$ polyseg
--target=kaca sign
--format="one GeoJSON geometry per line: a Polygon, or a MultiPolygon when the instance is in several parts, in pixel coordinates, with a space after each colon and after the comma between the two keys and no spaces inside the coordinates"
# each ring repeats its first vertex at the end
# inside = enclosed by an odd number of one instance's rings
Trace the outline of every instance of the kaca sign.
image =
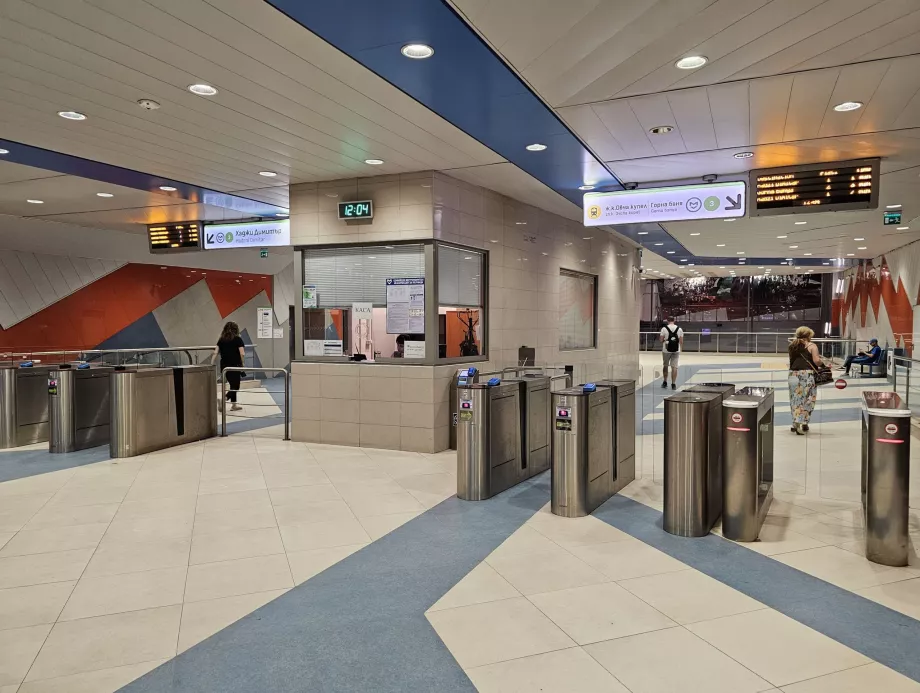
{"type": "Polygon", "coordinates": [[[583,201],[585,226],[663,222],[685,220],[698,220],[743,217],[745,213],[746,186],[744,181],[678,186],[614,192],[586,193],[583,201]]]}
{"type": "Polygon", "coordinates": [[[245,223],[221,224],[206,225],[203,230],[204,241],[203,246],[206,250],[214,249],[277,246],[290,246],[290,236],[289,219],[275,221],[264,221],[245,223]]]}

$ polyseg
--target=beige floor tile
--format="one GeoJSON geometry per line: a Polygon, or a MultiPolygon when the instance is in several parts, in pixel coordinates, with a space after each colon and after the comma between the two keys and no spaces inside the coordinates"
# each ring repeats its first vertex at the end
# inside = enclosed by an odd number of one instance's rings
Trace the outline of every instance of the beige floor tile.
{"type": "Polygon", "coordinates": [[[117,514],[106,532],[105,539],[109,541],[146,543],[176,539],[187,539],[191,537],[194,518],[187,516],[118,518],[117,514]]]}
{"type": "Polygon", "coordinates": [[[43,624],[54,624],[72,592],[76,581],[62,582],[6,589],[0,590],[0,629],[19,628],[43,624]]]}
{"type": "Polygon", "coordinates": [[[781,686],[868,663],[870,659],[772,609],[767,609],[689,625],[689,629],[774,685],[781,686]]]}
{"type": "Polygon", "coordinates": [[[152,501],[165,498],[169,499],[181,497],[197,498],[198,490],[198,480],[181,482],[169,481],[167,475],[167,480],[162,482],[154,481],[144,481],[136,480],[124,499],[125,503],[141,501],[152,501]]]}
{"type": "Polygon", "coordinates": [[[902,581],[856,590],[857,594],[877,602],[920,621],[920,577],[909,580],[902,581]]]}
{"type": "Polygon", "coordinates": [[[419,491],[449,495],[454,495],[457,491],[456,469],[448,473],[429,474],[393,477],[404,488],[411,491],[419,491]]]}
{"type": "Polygon", "coordinates": [[[604,573],[609,579],[620,580],[688,569],[687,565],[639,541],[631,539],[615,542],[574,547],[570,549],[573,554],[589,565],[604,573]]]}
{"type": "Polygon", "coordinates": [[[302,525],[287,525],[279,527],[286,552],[301,551],[314,549],[367,543],[371,541],[370,537],[356,518],[352,518],[333,522],[324,522],[302,525]]]}
{"type": "Polygon", "coordinates": [[[481,563],[465,576],[428,610],[435,611],[512,598],[521,597],[520,593],[487,563],[481,563]]]}
{"type": "Polygon", "coordinates": [[[332,500],[330,501],[321,501],[305,502],[297,504],[286,504],[275,507],[275,514],[277,518],[278,525],[282,526],[295,525],[306,525],[318,523],[337,522],[342,522],[354,519],[354,515],[344,500],[332,500]]]}
{"type": "Polygon", "coordinates": [[[526,599],[517,598],[427,613],[427,617],[435,630],[461,666],[465,669],[552,651],[574,646],[574,642],[526,599]]]}
{"type": "Polygon", "coordinates": [[[920,684],[878,663],[877,662],[782,687],[785,693],[920,693],[920,684]]]}
{"type": "Polygon", "coordinates": [[[6,630],[0,630],[0,685],[12,685],[19,684],[26,675],[52,627],[49,623],[29,627],[6,630]]]}
{"type": "Polygon", "coordinates": [[[496,558],[490,556],[486,561],[514,587],[525,596],[610,581],[608,577],[557,545],[553,550],[522,554],[502,555],[496,558]]]}
{"type": "Polygon", "coordinates": [[[466,671],[479,693],[589,693],[630,693],[627,689],[581,648],[570,648],[469,669],[466,671]]]}
{"type": "Polygon", "coordinates": [[[337,490],[345,501],[353,501],[357,502],[380,495],[405,492],[405,489],[395,481],[390,479],[372,479],[365,482],[336,482],[334,485],[337,490]]]}
{"type": "Polygon", "coordinates": [[[455,494],[448,494],[438,494],[412,490],[410,490],[411,495],[426,509],[430,509],[438,505],[455,494]]]}
{"type": "Polygon", "coordinates": [[[359,517],[359,521],[374,541],[378,539],[419,516],[423,511],[420,509],[415,511],[367,517],[359,517]]]}
{"type": "Polygon", "coordinates": [[[181,610],[180,605],[57,623],[52,630],[27,676],[27,681],[33,681],[170,658],[175,655],[181,610]]]}
{"type": "Polygon", "coordinates": [[[275,506],[321,501],[340,500],[341,496],[332,483],[303,486],[297,486],[278,488],[269,488],[271,503],[275,506]]]}
{"type": "Polygon", "coordinates": [[[193,536],[190,560],[190,565],[285,553],[278,527],[268,527],[255,529],[204,534],[197,534],[193,536]]]}
{"type": "Polygon", "coordinates": [[[333,484],[346,483],[367,483],[373,481],[393,481],[390,477],[374,463],[364,464],[328,464],[321,461],[320,464],[326,475],[333,484]]]}
{"type": "Polygon", "coordinates": [[[489,559],[495,558],[497,559],[515,555],[540,552],[553,551],[559,548],[557,544],[526,524],[516,530],[490,554],[489,559]]]}
{"type": "Polygon", "coordinates": [[[541,512],[534,515],[529,522],[529,526],[561,546],[568,548],[593,544],[607,543],[631,539],[629,535],[594,517],[589,516],[581,518],[564,518],[548,513],[541,512]]]}
{"type": "Polygon", "coordinates": [[[68,526],[31,530],[22,530],[5,545],[0,551],[0,558],[33,554],[63,551],[85,548],[94,548],[99,542],[108,527],[106,523],[68,526]]]}
{"type": "Polygon", "coordinates": [[[263,476],[268,488],[281,488],[320,485],[326,485],[331,483],[325,472],[317,465],[304,465],[299,468],[293,468],[273,466],[263,461],[263,476]]]}
{"type": "Polygon", "coordinates": [[[191,602],[237,595],[291,588],[293,583],[287,557],[283,555],[273,555],[203,564],[189,567],[185,596],[185,602],[191,602]]]}
{"type": "MultiPolygon", "coordinates": [[[[398,479],[402,485],[411,479],[418,479],[420,483],[426,483],[421,481],[421,477],[431,477],[445,475],[455,475],[457,467],[455,452],[451,459],[443,460],[436,460],[419,456],[401,458],[385,455],[375,458],[380,468],[394,479],[398,479]]],[[[440,479],[432,479],[430,483],[440,483],[440,479]]],[[[417,490],[428,490],[423,487],[417,490]]]]}
{"type": "Polygon", "coordinates": [[[25,683],[19,690],[20,693],[115,693],[125,685],[149,672],[167,660],[155,660],[149,662],[105,669],[63,677],[25,683]]]}
{"type": "Polygon", "coordinates": [[[765,605],[730,587],[698,571],[693,569],[620,581],[621,586],[680,624],[685,624],[763,609],[765,605]]]}
{"type": "Polygon", "coordinates": [[[83,577],[78,583],[60,616],[60,622],[105,615],[163,607],[182,603],[187,569],[182,567],[95,577],[83,577]]]}
{"type": "Polygon", "coordinates": [[[75,470],[69,469],[50,473],[7,481],[0,484],[0,497],[7,499],[18,496],[27,495],[37,495],[44,494],[50,497],[64,486],[74,474],[75,470]]]}
{"type": "Polygon", "coordinates": [[[267,489],[259,489],[257,490],[221,493],[202,495],[198,498],[195,512],[199,514],[254,509],[271,508],[271,500],[267,489]]]}
{"type": "Polygon", "coordinates": [[[291,552],[287,556],[295,584],[300,584],[320,573],[356,552],[365,547],[368,544],[355,544],[342,546],[291,552]]]}
{"type": "Polygon", "coordinates": [[[85,577],[95,577],[170,568],[186,567],[188,565],[191,539],[183,538],[144,542],[135,542],[120,536],[106,536],[99,545],[86,568],[85,577]]]}
{"type": "Polygon", "coordinates": [[[769,684],[718,650],[682,628],[671,628],[589,645],[583,648],[633,693],[695,693],[702,690],[708,693],[752,693],[770,689],[769,684]]]}
{"type": "Polygon", "coordinates": [[[123,501],[128,491],[129,486],[71,486],[69,483],[54,495],[49,504],[62,507],[67,506],[71,507],[75,506],[109,504],[119,503],[123,501]]]}
{"type": "Polygon", "coordinates": [[[534,595],[529,598],[539,609],[574,640],[581,645],[672,627],[676,625],[672,620],[613,582],[534,595]]]}
{"type": "Polygon", "coordinates": [[[52,498],[51,494],[30,495],[6,496],[0,504],[0,531],[9,532],[17,532],[52,498]]]}
{"type": "Polygon", "coordinates": [[[119,508],[119,504],[106,504],[102,505],[78,506],[73,507],[63,506],[53,506],[42,508],[29,520],[24,529],[29,530],[60,527],[69,527],[77,525],[102,523],[107,524],[114,518],[116,512],[119,508]]]}
{"type": "Polygon", "coordinates": [[[284,594],[288,590],[273,590],[185,604],[183,610],[180,629],[178,650],[180,653],[195,645],[254,611],[269,602],[284,594]]]}
{"type": "Polygon", "coordinates": [[[15,537],[15,532],[0,532],[0,550],[14,535],[15,537]]]}
{"type": "Polygon", "coordinates": [[[118,520],[183,516],[187,517],[194,514],[198,497],[186,494],[182,494],[175,497],[130,501],[125,501],[121,505],[116,516],[118,520]]]}
{"type": "Polygon", "coordinates": [[[266,489],[266,483],[261,473],[240,477],[235,477],[212,479],[202,479],[199,485],[199,495],[204,495],[216,493],[223,493],[266,489]]]}
{"type": "Polygon", "coordinates": [[[213,512],[197,513],[194,518],[194,525],[193,536],[255,529],[272,528],[277,527],[276,513],[270,504],[266,503],[250,507],[233,510],[224,510],[213,512]]]}
{"type": "Polygon", "coordinates": [[[360,518],[373,516],[412,512],[420,512],[424,510],[421,504],[407,491],[375,495],[359,499],[353,498],[346,498],[347,503],[356,516],[360,518]]]}
{"type": "Polygon", "coordinates": [[[853,590],[920,577],[920,570],[913,568],[895,568],[874,563],[862,557],[835,546],[828,546],[776,556],[776,560],[843,588],[853,590]]]}
{"type": "Polygon", "coordinates": [[[74,580],[78,580],[93,554],[93,548],[76,550],[0,558],[0,589],[74,580]]]}
{"type": "Polygon", "coordinates": [[[759,541],[753,542],[738,542],[744,547],[761,554],[769,556],[822,547],[824,542],[794,531],[786,526],[767,524],[765,523],[761,528],[759,535],[759,541]]]}

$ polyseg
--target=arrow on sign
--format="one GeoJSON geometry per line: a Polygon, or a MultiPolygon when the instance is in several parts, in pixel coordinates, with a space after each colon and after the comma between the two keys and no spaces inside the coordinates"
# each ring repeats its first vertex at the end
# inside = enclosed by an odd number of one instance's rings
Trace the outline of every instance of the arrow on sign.
{"type": "Polygon", "coordinates": [[[206,239],[208,244],[214,243],[214,235],[212,234],[208,234],[206,239]]]}
{"type": "Polygon", "coordinates": [[[734,201],[731,196],[726,196],[725,198],[728,205],[723,209],[727,211],[740,210],[741,208],[741,193],[739,193],[734,201]]]}

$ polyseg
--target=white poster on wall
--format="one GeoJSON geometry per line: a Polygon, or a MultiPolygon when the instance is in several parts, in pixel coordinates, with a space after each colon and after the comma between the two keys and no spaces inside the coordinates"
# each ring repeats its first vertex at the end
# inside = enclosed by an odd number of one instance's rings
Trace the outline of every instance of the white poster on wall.
{"type": "Polygon", "coordinates": [[[423,334],[425,330],[425,278],[387,278],[386,283],[386,295],[387,299],[386,314],[386,333],[391,334],[423,334]]]}
{"type": "Polygon", "coordinates": [[[411,358],[425,359],[425,341],[404,341],[404,358],[408,359],[411,358]]]}
{"type": "Polygon", "coordinates": [[[271,307],[257,307],[257,334],[259,339],[273,339],[273,320],[272,315],[273,311],[271,307]]]}

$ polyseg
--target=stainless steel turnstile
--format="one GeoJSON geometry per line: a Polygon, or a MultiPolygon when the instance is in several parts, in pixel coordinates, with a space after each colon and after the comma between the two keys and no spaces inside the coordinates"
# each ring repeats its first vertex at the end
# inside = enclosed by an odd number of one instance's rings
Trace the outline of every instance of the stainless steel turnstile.
{"type": "Polygon", "coordinates": [[[109,444],[111,411],[109,377],[112,372],[112,367],[96,366],[85,368],[76,368],[68,363],[49,372],[47,383],[47,392],[49,403],[49,418],[50,424],[49,449],[50,453],[64,453],[109,444]]]}
{"type": "Polygon", "coordinates": [[[861,487],[866,529],[866,557],[873,562],[890,566],[908,566],[910,542],[908,532],[911,413],[898,394],[892,392],[864,391],[862,397],[862,480],[861,487]]]}
{"type": "Polygon", "coordinates": [[[596,386],[611,388],[613,392],[612,408],[613,420],[613,434],[612,443],[614,459],[612,493],[617,493],[635,479],[635,451],[636,431],[635,380],[603,380],[595,382],[596,386]]]}
{"type": "Polygon", "coordinates": [[[521,464],[521,434],[520,387],[517,382],[501,382],[496,378],[484,383],[466,383],[458,385],[458,424],[457,431],[458,497],[463,500],[485,500],[528,478],[521,464]]]}
{"type": "Polygon", "coordinates": [[[756,540],[773,498],[774,400],[774,388],[744,387],[722,401],[723,432],[722,444],[723,484],[722,533],[724,537],[738,541],[751,542],[756,540]]]}
{"type": "Polygon", "coordinates": [[[665,531],[680,536],[695,537],[707,535],[721,513],[721,467],[716,464],[721,455],[721,394],[717,392],[693,392],[683,391],[664,399],[664,502],[663,527],[665,531]]]}
{"type": "Polygon", "coordinates": [[[525,374],[520,377],[503,381],[517,383],[519,388],[521,444],[521,456],[522,478],[528,478],[543,472],[550,468],[551,460],[551,377],[537,374],[525,374]]]}
{"type": "Polygon", "coordinates": [[[111,428],[110,433],[110,453],[113,458],[129,457],[217,435],[216,370],[210,364],[139,370],[120,370],[116,367],[110,377],[111,428]]]}
{"type": "Polygon", "coordinates": [[[25,367],[11,365],[0,367],[0,449],[9,448],[47,441],[49,434],[48,377],[51,370],[59,367],[44,365],[25,367]]]}
{"type": "Polygon", "coordinates": [[[569,388],[553,393],[553,442],[551,508],[553,514],[568,517],[581,517],[589,514],[613,495],[614,482],[613,455],[613,409],[614,389],[605,387],[593,389],[590,385],[569,388]]]}

